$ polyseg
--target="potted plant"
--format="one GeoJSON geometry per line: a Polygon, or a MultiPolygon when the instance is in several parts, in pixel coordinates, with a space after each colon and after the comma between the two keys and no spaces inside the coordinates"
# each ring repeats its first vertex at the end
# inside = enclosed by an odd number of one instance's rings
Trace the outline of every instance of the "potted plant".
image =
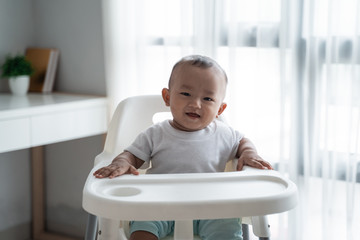
{"type": "Polygon", "coordinates": [[[9,79],[9,86],[12,93],[16,95],[25,95],[29,88],[30,76],[34,71],[34,69],[29,61],[25,57],[24,55],[17,55],[13,57],[7,56],[4,62],[1,67],[2,73],[1,77],[9,79]]]}

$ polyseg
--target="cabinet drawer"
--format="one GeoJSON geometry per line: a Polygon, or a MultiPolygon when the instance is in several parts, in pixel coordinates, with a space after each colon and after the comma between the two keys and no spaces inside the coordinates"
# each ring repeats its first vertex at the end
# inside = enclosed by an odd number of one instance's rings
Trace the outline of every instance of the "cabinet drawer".
{"type": "Polygon", "coordinates": [[[94,108],[80,109],[72,111],[67,111],[56,113],[49,115],[41,115],[33,117],[31,121],[32,137],[32,145],[35,146],[70,140],[83,137],[104,133],[106,130],[106,123],[105,119],[106,113],[106,109],[102,107],[96,107],[94,108]]]}
{"type": "Polygon", "coordinates": [[[30,123],[29,118],[21,118],[19,119],[14,119],[4,120],[0,121],[0,152],[12,151],[30,147],[31,144],[30,139],[30,123]]]}

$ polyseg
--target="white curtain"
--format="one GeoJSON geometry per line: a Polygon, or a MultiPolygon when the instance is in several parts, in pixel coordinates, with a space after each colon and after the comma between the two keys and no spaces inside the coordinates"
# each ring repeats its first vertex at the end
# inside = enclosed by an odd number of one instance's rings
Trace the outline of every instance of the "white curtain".
{"type": "Polygon", "coordinates": [[[228,73],[229,83],[226,100],[229,105],[225,112],[231,125],[243,132],[255,143],[261,155],[294,181],[299,186],[300,202],[297,208],[287,213],[270,216],[273,239],[345,239],[354,240],[360,237],[360,39],[360,0],[354,0],[150,0],[103,0],[105,58],[108,96],[112,101],[111,112],[119,101],[129,96],[143,94],[160,94],[161,89],[166,86],[173,64],[183,56],[194,53],[207,55],[216,59],[228,73]]]}
{"type": "Polygon", "coordinates": [[[298,118],[300,123],[297,164],[299,174],[298,181],[302,194],[301,217],[302,228],[308,230],[302,232],[303,239],[310,239],[311,233],[317,233],[311,239],[359,239],[360,235],[360,105],[360,51],[359,47],[360,31],[360,0],[328,0],[314,1],[308,0],[303,2],[303,9],[300,52],[303,64],[300,70],[302,76],[300,85],[298,118]]]}

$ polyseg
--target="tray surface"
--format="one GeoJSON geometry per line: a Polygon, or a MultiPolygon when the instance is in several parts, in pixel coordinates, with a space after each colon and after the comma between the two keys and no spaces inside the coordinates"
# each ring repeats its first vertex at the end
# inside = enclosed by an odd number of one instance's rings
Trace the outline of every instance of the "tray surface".
{"type": "Polygon", "coordinates": [[[112,179],[97,179],[90,175],[85,185],[83,199],[83,206],[85,210],[99,216],[115,219],[132,220],[169,219],[200,219],[224,217],[257,216],[281,212],[289,210],[297,204],[297,189],[294,183],[286,179],[275,171],[265,170],[254,170],[249,171],[217,173],[176,174],[126,175],[112,179]],[[133,214],[141,211],[141,215],[133,214]]]}
{"type": "Polygon", "coordinates": [[[191,175],[181,174],[167,176],[161,175],[153,176],[146,175],[140,176],[124,176],[114,179],[105,179],[98,181],[92,185],[92,189],[95,194],[103,195],[114,200],[137,202],[164,202],[168,203],[175,202],[185,202],[227,200],[234,199],[266,197],[280,194],[285,191],[288,186],[287,182],[275,176],[257,175],[253,175],[231,174],[228,173],[224,174],[213,174],[213,179],[207,178],[208,174],[202,177],[200,173],[195,177],[191,175]]]}

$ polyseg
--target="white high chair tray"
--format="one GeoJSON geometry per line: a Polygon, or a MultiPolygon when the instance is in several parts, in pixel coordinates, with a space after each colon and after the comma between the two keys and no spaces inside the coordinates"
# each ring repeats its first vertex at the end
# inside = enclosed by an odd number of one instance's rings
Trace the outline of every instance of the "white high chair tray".
{"type": "Polygon", "coordinates": [[[270,170],[256,170],[252,169],[248,171],[216,173],[170,174],[126,175],[111,179],[97,179],[90,174],[85,185],[83,196],[83,206],[86,211],[100,217],[122,220],[174,220],[207,219],[227,218],[251,216],[260,216],[287,211],[296,206],[298,197],[296,185],[282,176],[278,172],[270,170]]]}

